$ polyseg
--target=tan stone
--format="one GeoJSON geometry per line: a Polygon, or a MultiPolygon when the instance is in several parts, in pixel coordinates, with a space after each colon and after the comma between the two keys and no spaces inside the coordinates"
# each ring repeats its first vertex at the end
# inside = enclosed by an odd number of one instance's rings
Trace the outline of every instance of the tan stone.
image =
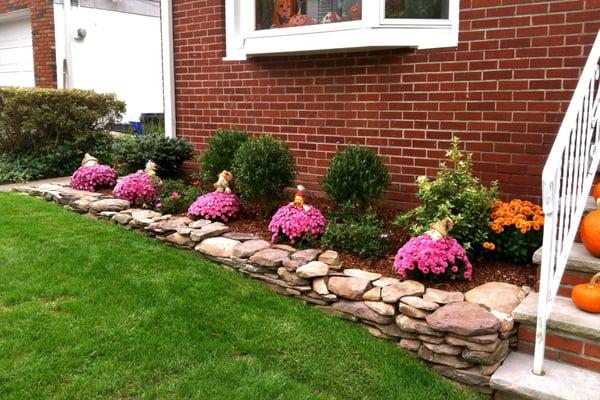
{"type": "Polygon", "coordinates": [[[419,351],[420,347],[421,347],[421,343],[419,340],[409,339],[401,339],[398,344],[398,346],[404,349],[415,352],[419,351]]]}
{"type": "Polygon", "coordinates": [[[491,334],[478,336],[462,336],[454,334],[449,334],[448,337],[450,337],[464,341],[466,341],[478,344],[486,344],[495,343],[497,340],[499,336],[496,332],[491,334]]]}
{"type": "Polygon", "coordinates": [[[458,355],[462,353],[463,348],[459,346],[454,346],[447,344],[442,344],[422,343],[425,347],[433,352],[440,354],[453,355],[458,355]]]}
{"type": "Polygon", "coordinates": [[[377,328],[387,335],[388,336],[397,337],[401,337],[402,333],[402,332],[398,326],[394,323],[385,325],[377,324],[376,323],[377,328]]]}
{"type": "Polygon", "coordinates": [[[514,309],[518,306],[525,297],[524,291],[519,287],[512,284],[501,282],[489,282],[472,289],[465,293],[465,301],[484,306],[490,310],[495,310],[510,315],[514,309]]]}
{"type": "Polygon", "coordinates": [[[214,237],[206,239],[196,246],[195,250],[211,256],[218,257],[228,258],[232,256],[233,250],[240,242],[234,240],[221,237],[214,237]]]}
{"type": "Polygon", "coordinates": [[[445,333],[433,330],[424,320],[414,319],[409,317],[405,315],[398,315],[396,318],[396,322],[400,329],[404,331],[410,332],[414,332],[422,334],[441,337],[445,336],[445,333]]]}
{"type": "Polygon", "coordinates": [[[428,311],[435,311],[441,306],[437,303],[423,300],[421,297],[412,296],[403,297],[400,301],[403,303],[411,306],[418,309],[428,311]]]}
{"type": "Polygon", "coordinates": [[[382,275],[378,273],[374,273],[365,271],[358,269],[346,269],[342,272],[347,276],[354,277],[364,279],[366,279],[370,281],[374,281],[379,279],[383,276],[382,275]]]}
{"type": "Polygon", "coordinates": [[[356,300],[361,300],[364,293],[370,289],[371,285],[369,280],[359,278],[334,276],[329,278],[328,285],[328,289],[333,293],[344,298],[356,300]]]}
{"type": "Polygon", "coordinates": [[[248,241],[242,242],[235,248],[233,252],[233,256],[240,258],[248,258],[254,254],[259,251],[270,247],[270,243],[266,241],[262,240],[250,240],[248,241]]]}
{"type": "Polygon", "coordinates": [[[381,294],[383,301],[387,303],[396,303],[403,297],[407,296],[411,296],[422,295],[425,289],[423,284],[420,283],[420,282],[408,280],[399,283],[383,287],[381,294]]]}
{"type": "Polygon", "coordinates": [[[189,239],[189,237],[180,234],[176,232],[166,236],[166,240],[170,242],[179,246],[193,246],[194,242],[189,239]]]}
{"type": "Polygon", "coordinates": [[[426,316],[430,314],[430,312],[428,312],[418,309],[407,304],[401,302],[400,304],[399,302],[399,309],[400,313],[404,314],[412,318],[421,319],[425,319],[426,316]]]}
{"type": "Polygon", "coordinates": [[[433,352],[424,346],[421,346],[418,353],[418,356],[423,359],[432,363],[444,365],[460,369],[468,368],[473,366],[473,364],[460,358],[456,356],[440,354],[433,352]]]}
{"type": "Polygon", "coordinates": [[[289,257],[289,252],[279,249],[268,248],[257,252],[250,257],[249,262],[253,264],[269,268],[278,267],[282,266],[284,260],[289,257]]]}
{"type": "Polygon", "coordinates": [[[327,285],[324,277],[319,277],[312,280],[312,289],[317,293],[320,295],[326,295],[330,293],[328,289],[327,290],[327,285]]]}
{"type": "Polygon", "coordinates": [[[363,320],[368,320],[380,324],[384,325],[389,324],[393,322],[393,317],[388,316],[384,316],[378,313],[367,307],[365,303],[361,301],[340,300],[332,305],[332,308],[337,311],[346,313],[363,320]]]}
{"type": "Polygon", "coordinates": [[[278,276],[283,280],[288,283],[294,286],[303,286],[310,285],[310,281],[306,279],[300,277],[294,273],[292,272],[286,271],[288,270],[283,267],[279,267],[277,271],[278,276]]]}
{"type": "Polygon", "coordinates": [[[322,251],[319,249],[304,249],[294,253],[290,256],[291,260],[298,261],[300,265],[303,265],[316,260],[322,251]]]}
{"type": "Polygon", "coordinates": [[[425,293],[423,297],[424,300],[434,302],[440,304],[446,304],[454,302],[460,302],[464,300],[464,295],[460,292],[451,292],[432,288],[428,288],[425,293]]]}
{"type": "Polygon", "coordinates": [[[464,349],[462,353],[462,357],[466,360],[479,364],[488,365],[492,365],[496,364],[499,360],[507,355],[509,350],[508,347],[508,340],[503,340],[493,352],[489,352],[475,351],[467,349],[464,349]]]}
{"type": "Polygon", "coordinates": [[[418,337],[421,341],[433,344],[441,344],[445,343],[445,338],[443,337],[420,334],[419,333],[418,337]]]}
{"type": "Polygon", "coordinates": [[[499,345],[501,341],[496,339],[494,342],[485,344],[475,343],[471,341],[462,339],[452,335],[448,335],[445,339],[447,343],[452,345],[459,346],[463,346],[470,350],[475,351],[492,352],[496,350],[499,345]]]}
{"type": "Polygon", "coordinates": [[[453,333],[464,336],[478,336],[497,332],[500,325],[498,319],[482,307],[472,303],[464,302],[449,303],[445,305],[426,317],[427,324],[432,328],[440,331],[453,333]]]}
{"type": "Polygon", "coordinates": [[[369,333],[376,337],[383,339],[389,340],[392,338],[391,337],[387,335],[377,328],[373,326],[368,326],[367,329],[369,333]]]}
{"type": "Polygon", "coordinates": [[[374,287],[363,294],[363,300],[368,301],[380,301],[381,299],[381,288],[379,287],[374,287]]]}
{"type": "Polygon", "coordinates": [[[296,273],[300,276],[304,278],[312,278],[326,276],[329,271],[329,266],[322,262],[317,261],[313,261],[298,268],[297,267],[296,273]]]}
{"type": "Polygon", "coordinates": [[[383,302],[379,302],[365,301],[365,303],[368,307],[382,315],[389,316],[394,316],[395,314],[395,310],[393,306],[389,304],[383,302]]]}
{"type": "Polygon", "coordinates": [[[340,260],[339,255],[336,251],[330,250],[326,250],[326,251],[322,253],[319,257],[319,261],[323,262],[329,265],[330,266],[336,266],[340,265],[340,260]]]}
{"type": "Polygon", "coordinates": [[[445,366],[437,365],[433,367],[434,370],[443,376],[452,380],[469,385],[484,386],[489,385],[490,377],[480,373],[475,369],[471,368],[467,369],[456,369],[451,367],[445,366]]]}
{"type": "Polygon", "coordinates": [[[400,283],[400,279],[396,278],[387,277],[383,277],[373,282],[373,286],[378,287],[382,287],[400,283]]]}

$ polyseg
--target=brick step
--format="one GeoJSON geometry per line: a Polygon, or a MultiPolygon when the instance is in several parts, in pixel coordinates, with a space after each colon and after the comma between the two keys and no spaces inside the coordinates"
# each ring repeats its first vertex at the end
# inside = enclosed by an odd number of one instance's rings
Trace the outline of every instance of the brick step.
{"type": "MultiPolygon", "coordinates": [[[[600,373],[600,315],[587,313],[576,308],[569,298],[558,296],[553,305],[551,314],[547,324],[547,331],[545,355],[547,359],[556,360],[600,373]]],[[[513,316],[519,324],[518,339],[518,348],[520,352],[533,354],[535,343],[535,328],[537,320],[537,309],[538,293],[531,293],[513,312],[513,316]]]]}
{"type": "Polygon", "coordinates": [[[490,387],[496,391],[495,400],[551,399],[556,400],[597,400],[599,396],[597,388],[600,381],[600,373],[595,372],[576,367],[560,362],[546,360],[544,364],[544,375],[540,376],[532,374],[533,356],[519,352],[512,352],[492,376],[490,382],[490,387]]]}
{"type": "MultiPolygon", "coordinates": [[[[600,258],[593,256],[587,251],[582,243],[576,242],[573,245],[561,283],[558,294],[566,297],[570,297],[572,288],[577,284],[589,282],[590,279],[595,273],[600,272],[600,258]]],[[[533,254],[533,263],[538,265],[538,277],[539,275],[539,265],[541,262],[542,248],[540,248],[533,254]]]]}

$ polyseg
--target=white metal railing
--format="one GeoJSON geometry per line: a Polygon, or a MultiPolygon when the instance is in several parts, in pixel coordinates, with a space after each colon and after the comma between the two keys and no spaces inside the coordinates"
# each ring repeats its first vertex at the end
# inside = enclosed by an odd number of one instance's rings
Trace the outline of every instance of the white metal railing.
{"type": "Polygon", "coordinates": [[[536,338],[533,373],[540,376],[543,372],[546,326],[568,259],[594,178],[600,161],[599,112],[599,85],[600,33],[598,33],[550,153],[542,174],[542,197],[545,216],[536,334],[536,338]]]}

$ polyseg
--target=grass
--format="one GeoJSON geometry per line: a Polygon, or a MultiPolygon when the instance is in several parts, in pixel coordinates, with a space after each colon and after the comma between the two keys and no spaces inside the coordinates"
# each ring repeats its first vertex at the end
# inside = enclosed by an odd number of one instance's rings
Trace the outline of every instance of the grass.
{"type": "Polygon", "coordinates": [[[14,194],[0,194],[0,399],[153,399],[158,398],[205,399],[474,399],[478,397],[449,383],[395,345],[372,337],[359,325],[329,316],[296,300],[275,295],[260,283],[223,269],[191,252],[176,249],[122,228],[62,210],[54,204],[14,194]]]}

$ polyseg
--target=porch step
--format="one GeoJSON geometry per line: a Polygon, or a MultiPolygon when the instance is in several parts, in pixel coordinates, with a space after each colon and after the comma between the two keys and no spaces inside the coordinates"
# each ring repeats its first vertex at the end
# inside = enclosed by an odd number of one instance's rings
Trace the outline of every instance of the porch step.
{"type": "Polygon", "coordinates": [[[490,383],[491,388],[498,391],[495,399],[534,399],[557,400],[598,400],[599,396],[598,387],[600,380],[600,373],[590,371],[559,362],[546,360],[544,364],[544,375],[540,376],[535,375],[531,372],[533,364],[533,356],[519,352],[512,352],[496,372],[492,375],[490,383]]]}
{"type": "MultiPolygon", "coordinates": [[[[547,327],[555,331],[586,339],[600,343],[600,314],[592,314],[578,309],[569,298],[561,296],[557,296],[552,306],[552,311],[547,323],[547,327]]],[[[526,325],[535,326],[537,322],[538,293],[532,293],[511,313],[516,321],[526,325]]]]}
{"type": "MultiPolygon", "coordinates": [[[[585,248],[583,244],[579,242],[575,242],[570,253],[567,263],[567,270],[593,274],[600,272],[600,258],[592,256],[585,248]]],[[[542,250],[542,246],[533,254],[533,264],[541,264],[542,250]]]]}

